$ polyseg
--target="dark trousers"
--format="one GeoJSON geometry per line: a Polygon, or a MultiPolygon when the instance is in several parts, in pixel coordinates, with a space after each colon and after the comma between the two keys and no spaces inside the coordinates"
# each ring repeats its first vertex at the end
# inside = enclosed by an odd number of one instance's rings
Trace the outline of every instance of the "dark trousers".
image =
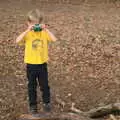
{"type": "Polygon", "coordinates": [[[45,64],[34,64],[36,65],[32,64],[27,64],[27,72],[28,84],[28,88],[29,104],[30,106],[37,105],[37,89],[36,89],[38,84],[39,84],[41,92],[42,92],[42,97],[43,103],[49,103],[50,101],[50,89],[48,83],[48,76],[47,63],[43,63],[45,64]]]}

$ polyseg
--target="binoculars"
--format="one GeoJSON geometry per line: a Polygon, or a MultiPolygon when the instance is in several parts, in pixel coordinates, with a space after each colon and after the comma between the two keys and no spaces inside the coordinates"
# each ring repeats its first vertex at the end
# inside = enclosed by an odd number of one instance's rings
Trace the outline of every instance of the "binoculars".
{"type": "Polygon", "coordinates": [[[33,26],[33,30],[36,32],[42,31],[43,27],[42,29],[42,25],[38,24],[36,24],[33,26]]]}

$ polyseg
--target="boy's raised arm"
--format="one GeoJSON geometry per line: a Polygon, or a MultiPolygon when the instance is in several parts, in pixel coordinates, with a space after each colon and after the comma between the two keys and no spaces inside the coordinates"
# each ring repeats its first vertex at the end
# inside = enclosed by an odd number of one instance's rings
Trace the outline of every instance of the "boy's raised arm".
{"type": "Polygon", "coordinates": [[[17,43],[21,42],[26,34],[31,30],[33,26],[29,26],[27,30],[19,35],[16,39],[16,43],[17,43]]]}
{"type": "Polygon", "coordinates": [[[28,31],[26,29],[26,31],[20,34],[16,39],[16,43],[17,43],[21,42],[28,31]]]}
{"type": "Polygon", "coordinates": [[[54,34],[47,29],[45,29],[48,34],[50,37],[52,41],[56,41],[57,39],[54,34]]]}

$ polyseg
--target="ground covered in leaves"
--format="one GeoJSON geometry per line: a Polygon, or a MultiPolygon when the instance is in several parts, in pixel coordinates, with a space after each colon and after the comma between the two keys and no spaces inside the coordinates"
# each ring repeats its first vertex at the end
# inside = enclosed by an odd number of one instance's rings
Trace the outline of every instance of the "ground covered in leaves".
{"type": "MultiPolygon", "coordinates": [[[[23,55],[24,47],[15,44],[15,39],[20,33],[26,29],[25,20],[25,16],[30,9],[38,8],[45,12],[45,23],[49,24],[49,29],[54,32],[58,39],[58,41],[49,45],[49,54],[50,60],[48,65],[49,73],[49,80],[51,88],[52,97],[53,105],[53,111],[59,112],[62,111],[68,112],[70,109],[72,103],[75,103],[75,107],[83,111],[87,111],[93,108],[116,102],[120,102],[120,9],[119,2],[115,3],[109,3],[81,2],[78,0],[68,1],[70,0],[52,0],[21,0],[17,1],[13,0],[1,0],[0,3],[0,120],[15,120],[19,114],[27,112],[27,83],[25,70],[25,66],[23,63],[23,55]]],[[[38,90],[38,102],[40,103],[39,107],[41,110],[41,100],[40,93],[38,90]]]]}

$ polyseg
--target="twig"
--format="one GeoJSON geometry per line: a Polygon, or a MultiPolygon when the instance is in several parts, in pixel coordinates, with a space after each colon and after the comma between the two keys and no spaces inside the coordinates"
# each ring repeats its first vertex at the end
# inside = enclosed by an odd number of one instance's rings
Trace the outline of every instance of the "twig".
{"type": "Polygon", "coordinates": [[[117,120],[114,115],[110,114],[110,119],[113,120],[117,120]]]}
{"type": "Polygon", "coordinates": [[[60,106],[61,104],[64,109],[65,105],[65,102],[56,96],[56,102],[60,104],[60,106]]]}
{"type": "Polygon", "coordinates": [[[75,103],[72,103],[71,110],[76,113],[80,113],[78,114],[84,113],[82,111],[74,107],[75,105],[75,103]]]}

